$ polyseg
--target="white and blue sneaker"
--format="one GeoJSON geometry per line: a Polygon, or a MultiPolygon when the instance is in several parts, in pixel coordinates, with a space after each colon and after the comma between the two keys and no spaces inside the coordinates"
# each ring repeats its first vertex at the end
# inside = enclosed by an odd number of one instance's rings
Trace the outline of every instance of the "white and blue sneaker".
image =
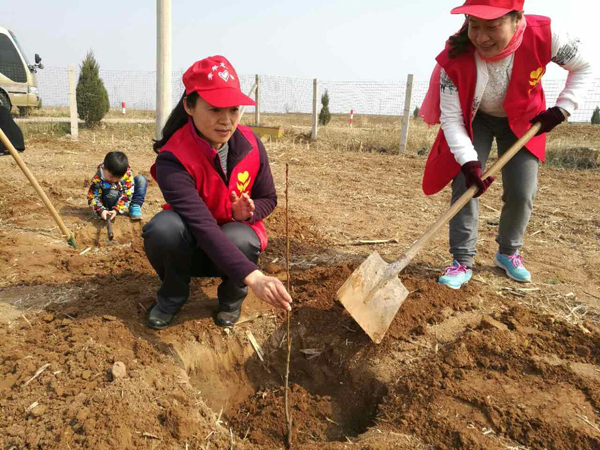
{"type": "Polygon", "coordinates": [[[442,284],[452,289],[458,289],[465,284],[471,279],[472,275],[472,270],[461,264],[458,261],[454,260],[452,266],[446,268],[443,275],[438,279],[438,283],[442,284]]]}
{"type": "Polygon", "coordinates": [[[493,261],[497,266],[505,271],[508,277],[518,282],[529,283],[531,280],[531,273],[523,266],[523,259],[518,251],[512,255],[507,255],[497,252],[493,259],[493,261]]]}
{"type": "Polygon", "coordinates": [[[135,204],[130,204],[129,209],[129,214],[131,219],[135,221],[137,221],[142,220],[143,216],[142,215],[141,208],[139,205],[135,204]]]}

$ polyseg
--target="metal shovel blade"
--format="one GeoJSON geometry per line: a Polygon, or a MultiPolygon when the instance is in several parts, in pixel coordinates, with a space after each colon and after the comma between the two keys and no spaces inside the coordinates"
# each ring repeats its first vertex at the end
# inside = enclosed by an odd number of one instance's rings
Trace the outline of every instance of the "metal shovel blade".
{"type": "Polygon", "coordinates": [[[397,312],[409,293],[398,277],[398,273],[393,274],[386,270],[390,264],[386,263],[377,252],[373,252],[354,272],[337,292],[337,296],[340,301],[356,321],[375,343],[380,343],[388,329],[397,312]]]}

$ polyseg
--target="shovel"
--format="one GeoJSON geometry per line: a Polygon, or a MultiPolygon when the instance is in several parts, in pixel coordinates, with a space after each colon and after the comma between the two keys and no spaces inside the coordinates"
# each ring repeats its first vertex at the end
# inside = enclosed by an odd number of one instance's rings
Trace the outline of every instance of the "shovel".
{"type": "MultiPolygon", "coordinates": [[[[435,233],[448,222],[471,200],[478,190],[477,186],[471,186],[425,233],[403,256],[391,263],[386,263],[377,252],[373,252],[354,272],[346,281],[337,293],[337,297],[355,320],[375,343],[380,343],[388,329],[399,308],[405,300],[409,293],[398,277],[399,273],[409,264],[421,248],[425,246],[435,233]]],[[[541,128],[541,123],[536,123],[507,151],[496,162],[482,177],[482,179],[496,175],[501,169],[541,128]]]]}
{"type": "Polygon", "coordinates": [[[111,242],[114,238],[114,234],[112,228],[112,222],[110,217],[108,217],[107,224],[107,228],[108,238],[111,242]]]}
{"type": "Polygon", "coordinates": [[[76,248],[76,244],[73,236],[66,227],[63,221],[50,200],[42,189],[37,180],[27,166],[2,129],[0,129],[0,140],[8,151],[13,157],[18,166],[19,166],[43,202],[61,231],[66,238],[69,245],[76,248]]]}

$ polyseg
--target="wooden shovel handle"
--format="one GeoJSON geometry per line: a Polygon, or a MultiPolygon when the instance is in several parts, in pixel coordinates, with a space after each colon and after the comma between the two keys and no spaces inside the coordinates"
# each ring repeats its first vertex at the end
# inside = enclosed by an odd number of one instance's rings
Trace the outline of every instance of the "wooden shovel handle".
{"type": "Polygon", "coordinates": [[[71,234],[66,227],[58,213],[45,193],[42,189],[34,176],[27,167],[23,160],[6,135],[0,127],[0,139],[6,148],[15,160],[18,165],[26,176],[45,205],[50,212],[56,223],[59,227],[62,233],[66,236],[69,243],[74,242],[71,234]]]}
{"type": "MultiPolygon", "coordinates": [[[[429,228],[425,233],[402,257],[390,264],[388,270],[390,274],[394,272],[397,274],[405,268],[416,255],[423,246],[428,243],[435,233],[448,222],[471,200],[478,190],[478,186],[472,186],[429,228]]],[[[507,151],[482,175],[482,179],[496,175],[516,153],[524,147],[529,141],[540,130],[542,125],[539,122],[534,125],[507,151]]]]}

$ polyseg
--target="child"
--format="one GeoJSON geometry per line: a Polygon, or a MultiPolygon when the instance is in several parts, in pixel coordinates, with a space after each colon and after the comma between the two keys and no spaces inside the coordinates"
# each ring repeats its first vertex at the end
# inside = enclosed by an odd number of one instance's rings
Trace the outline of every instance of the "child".
{"type": "Polygon", "coordinates": [[[242,303],[248,294],[248,285],[260,299],[272,305],[289,311],[291,299],[280,279],[262,274],[255,263],[267,244],[267,235],[263,219],[273,211],[278,200],[265,148],[249,127],[239,125],[240,105],[256,105],[241,90],[238,76],[231,64],[223,56],[214,56],[194,63],[183,76],[185,93],[165,124],[162,139],[154,143],[154,149],[159,154],[151,174],[157,181],[167,204],[143,229],[144,247],[149,260],[162,281],[156,304],[149,313],[148,324],[153,329],[166,329],[189,296],[190,277],[219,277],[223,280],[218,289],[219,308],[214,321],[218,326],[229,327],[239,321],[242,303]]]}
{"type": "Polygon", "coordinates": [[[98,166],[98,170],[92,179],[88,194],[88,205],[104,220],[113,220],[117,214],[124,214],[128,208],[131,220],[142,220],[141,208],[146,195],[147,181],[145,177],[141,175],[133,176],[127,157],[123,152],[109,152],[105,157],[104,162],[98,166]]]}

